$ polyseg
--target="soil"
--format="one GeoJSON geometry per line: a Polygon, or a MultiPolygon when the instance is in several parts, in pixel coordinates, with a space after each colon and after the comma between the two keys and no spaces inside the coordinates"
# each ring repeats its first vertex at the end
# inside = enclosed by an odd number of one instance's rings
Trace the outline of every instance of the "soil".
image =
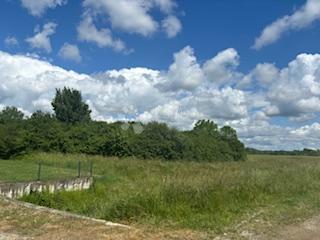
{"type": "Polygon", "coordinates": [[[42,239],[53,240],[61,240],[65,239],[72,240],[87,240],[98,239],[113,240],[138,240],[142,239],[155,240],[223,240],[236,239],[259,240],[320,240],[320,216],[314,217],[301,223],[285,226],[271,227],[269,231],[261,235],[254,234],[246,230],[241,231],[236,234],[224,234],[220,236],[210,236],[207,234],[190,230],[175,230],[153,229],[146,229],[141,226],[127,226],[81,216],[25,203],[3,199],[0,198],[0,240],[38,240],[42,239]]]}

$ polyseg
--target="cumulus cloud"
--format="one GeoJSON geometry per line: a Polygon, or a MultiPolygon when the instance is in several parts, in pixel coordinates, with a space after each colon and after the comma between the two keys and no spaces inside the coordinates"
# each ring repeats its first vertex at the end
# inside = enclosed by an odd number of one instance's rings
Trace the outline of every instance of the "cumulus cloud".
{"type": "Polygon", "coordinates": [[[146,36],[156,31],[158,26],[157,22],[147,13],[150,9],[151,5],[148,1],[134,0],[85,0],[83,4],[85,7],[96,13],[104,14],[109,17],[113,28],[117,28],[131,33],[138,33],[142,35],[146,36]]]}
{"type": "Polygon", "coordinates": [[[180,21],[177,17],[173,16],[169,16],[162,21],[162,26],[167,34],[168,38],[172,38],[176,36],[182,29],[182,25],[180,21]]]}
{"type": "Polygon", "coordinates": [[[57,24],[52,22],[51,22],[44,24],[42,31],[39,30],[39,27],[36,27],[35,32],[36,34],[32,37],[27,38],[26,41],[33,49],[38,49],[46,51],[48,53],[50,53],[52,50],[50,38],[50,36],[54,34],[56,30],[57,24]]]}
{"type": "Polygon", "coordinates": [[[291,15],[287,15],[277,20],[271,24],[264,28],[260,36],[256,38],[255,42],[253,46],[254,49],[260,49],[265,46],[273,43],[280,39],[284,33],[294,30],[295,31],[302,29],[309,26],[316,21],[320,19],[320,0],[307,0],[306,4],[299,9],[291,15]]]}
{"type": "MultiPolygon", "coordinates": [[[[270,105],[265,108],[266,114],[272,116],[278,116],[301,117],[302,115],[314,113],[320,110],[320,54],[299,54],[297,58],[288,64],[288,67],[278,70],[273,67],[268,67],[265,69],[269,69],[272,81],[267,80],[268,86],[266,94],[266,99],[269,101],[270,105]]],[[[259,81],[263,81],[265,76],[259,81]]]]}
{"type": "Polygon", "coordinates": [[[256,119],[254,116],[245,119],[239,120],[233,120],[226,123],[237,129],[238,134],[247,147],[248,146],[259,149],[266,150],[293,150],[307,148],[319,149],[320,142],[319,133],[319,124],[315,123],[308,125],[303,125],[300,127],[287,127],[274,124],[270,124],[268,121],[256,119]]]}
{"type": "Polygon", "coordinates": [[[239,60],[240,58],[236,50],[232,48],[229,48],[219,53],[213,58],[204,63],[203,69],[206,76],[210,81],[217,85],[226,84],[224,83],[229,83],[236,80],[238,77],[239,73],[235,72],[236,68],[239,64],[239,60]]]}
{"type": "Polygon", "coordinates": [[[260,87],[265,88],[267,88],[272,84],[279,80],[280,74],[279,76],[279,71],[280,71],[274,64],[268,63],[260,63],[248,74],[243,76],[239,81],[237,84],[238,87],[242,89],[251,88],[257,86],[255,85],[260,85],[260,87]]]}
{"type": "Polygon", "coordinates": [[[112,121],[121,120],[137,120],[145,122],[154,120],[168,123],[173,126],[189,130],[198,119],[211,119],[221,125],[227,124],[237,129],[240,137],[248,146],[264,149],[293,149],[307,147],[314,147],[320,144],[319,125],[315,123],[311,124],[304,123],[318,117],[320,110],[320,54],[300,54],[284,68],[279,70],[274,64],[263,63],[258,65],[247,74],[239,73],[236,68],[239,64],[239,56],[235,49],[227,49],[221,52],[201,65],[198,61],[192,48],[188,46],[175,54],[173,62],[167,70],[155,70],[144,68],[137,68],[114,70],[110,70],[92,75],[82,74],[67,70],[53,65],[43,60],[20,55],[13,55],[0,51],[0,107],[14,105],[29,115],[36,110],[52,111],[51,102],[56,89],[66,86],[80,90],[92,110],[93,119],[112,121]],[[248,78],[255,87],[247,90],[239,89],[233,78],[238,80],[239,76],[243,78],[248,78]],[[282,116],[288,121],[295,121],[295,127],[275,124],[272,120],[274,116],[282,116]]]}
{"type": "Polygon", "coordinates": [[[19,42],[18,41],[15,37],[9,36],[5,38],[4,42],[7,47],[15,47],[19,45],[19,42]]]}
{"type": "Polygon", "coordinates": [[[30,112],[39,108],[45,110],[51,109],[50,102],[56,88],[67,86],[79,89],[94,112],[97,119],[150,119],[162,121],[167,120],[174,125],[178,122],[175,119],[180,119],[184,128],[190,127],[195,120],[200,117],[234,119],[247,116],[246,99],[246,94],[240,90],[227,87],[220,90],[214,86],[201,87],[205,80],[201,67],[197,62],[191,47],[187,47],[176,53],[174,62],[167,71],[163,71],[140,68],[111,70],[90,76],[73,72],[54,66],[47,62],[29,57],[9,54],[1,52],[0,65],[0,79],[2,83],[0,90],[1,104],[18,106],[30,112]],[[171,114],[178,106],[180,110],[178,117],[171,114]],[[171,88],[165,89],[159,86],[170,83],[171,88]],[[26,69],[22,66],[31,66],[26,69]],[[194,82],[194,77],[199,79],[194,82]],[[193,93],[189,92],[192,87],[193,93]]]}
{"type": "Polygon", "coordinates": [[[21,2],[22,6],[28,10],[30,14],[34,16],[39,17],[43,15],[47,9],[53,9],[57,7],[57,6],[61,6],[67,3],[67,0],[25,0],[21,0],[21,2]]]}
{"type": "Polygon", "coordinates": [[[161,25],[169,38],[175,37],[182,29],[182,25],[179,19],[175,15],[174,10],[177,5],[175,0],[83,0],[84,18],[78,27],[79,39],[96,43],[98,46],[111,47],[115,44],[122,46],[119,41],[116,41],[112,44],[111,30],[119,30],[128,33],[141,35],[147,37],[158,31],[161,25]],[[152,16],[151,11],[154,9],[159,9],[161,13],[165,16],[161,23],[152,16]],[[94,29],[99,19],[106,19],[100,22],[101,25],[108,23],[112,26],[104,27],[99,31],[94,29]],[[90,33],[95,32],[94,37],[90,37],[90,33]]]}
{"type": "Polygon", "coordinates": [[[81,62],[82,57],[81,56],[80,51],[77,45],[73,45],[68,43],[65,43],[61,48],[59,51],[59,56],[64,59],[67,60],[78,62],[81,62]]]}
{"type": "Polygon", "coordinates": [[[106,28],[99,29],[94,25],[92,17],[88,15],[86,15],[82,20],[78,27],[77,26],[78,36],[79,40],[81,41],[94,43],[101,48],[106,47],[111,47],[115,49],[117,51],[123,51],[126,49],[125,45],[122,41],[118,39],[114,39],[110,30],[106,28]]]}
{"type": "Polygon", "coordinates": [[[181,89],[188,90],[192,90],[200,85],[204,78],[203,72],[195,57],[193,49],[189,45],[179,52],[174,54],[174,62],[169,68],[166,81],[163,86],[167,90],[171,90],[175,91],[181,89]]]}

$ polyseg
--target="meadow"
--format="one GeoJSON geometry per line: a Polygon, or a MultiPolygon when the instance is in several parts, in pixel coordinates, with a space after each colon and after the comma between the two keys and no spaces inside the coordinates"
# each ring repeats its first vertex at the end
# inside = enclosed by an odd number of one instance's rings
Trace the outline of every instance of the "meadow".
{"type": "MultiPolygon", "coordinates": [[[[205,163],[176,161],[142,160],[131,158],[120,159],[95,156],[35,153],[12,160],[16,165],[23,164],[35,164],[41,160],[44,166],[57,170],[62,173],[70,171],[80,159],[86,167],[93,160],[95,184],[90,190],[81,192],[61,192],[54,194],[43,193],[26,196],[23,200],[37,204],[116,222],[133,225],[147,226],[151,228],[190,229],[197,231],[214,232],[219,233],[236,227],[245,222],[249,223],[253,219],[260,219],[255,224],[259,223],[286,224],[320,213],[320,157],[288,156],[249,155],[248,160],[244,162],[225,162],[205,163]]],[[[2,167],[8,160],[0,160],[0,169],[2,174],[2,167]]],[[[18,176],[19,168],[13,172],[18,176]]],[[[18,179],[12,175],[13,179],[18,179]]]]}

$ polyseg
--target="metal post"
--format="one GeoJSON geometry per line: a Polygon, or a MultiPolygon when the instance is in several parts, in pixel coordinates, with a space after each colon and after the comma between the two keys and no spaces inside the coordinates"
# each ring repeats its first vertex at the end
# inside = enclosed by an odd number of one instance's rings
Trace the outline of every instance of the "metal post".
{"type": "Polygon", "coordinates": [[[81,163],[82,162],[78,161],[78,178],[80,178],[81,174],[81,163]]]}
{"type": "Polygon", "coordinates": [[[41,177],[41,169],[42,165],[40,161],[38,164],[38,170],[37,177],[37,181],[40,181],[41,177]]]}
{"type": "Polygon", "coordinates": [[[93,175],[93,161],[90,161],[90,177],[94,176],[93,175]]]}

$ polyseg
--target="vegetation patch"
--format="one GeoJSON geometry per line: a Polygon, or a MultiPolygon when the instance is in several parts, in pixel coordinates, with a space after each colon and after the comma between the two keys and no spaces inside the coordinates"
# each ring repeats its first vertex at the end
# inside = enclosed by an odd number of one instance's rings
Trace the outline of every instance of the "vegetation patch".
{"type": "Polygon", "coordinates": [[[179,229],[191,229],[199,231],[220,233],[232,229],[253,218],[259,218],[262,222],[285,223],[290,223],[319,212],[320,205],[318,200],[320,196],[320,171],[319,158],[313,157],[299,157],[252,155],[245,162],[204,163],[176,161],[172,162],[156,160],[146,160],[106,158],[96,156],[74,155],[65,155],[63,159],[60,154],[34,154],[25,157],[24,161],[32,162],[40,159],[49,166],[59,162],[63,165],[71,161],[94,161],[95,184],[90,190],[81,192],[61,192],[54,194],[43,193],[26,196],[23,200],[37,204],[116,222],[160,228],[179,229]]]}
{"type": "Polygon", "coordinates": [[[125,157],[132,156],[145,159],[155,159],[201,161],[241,161],[246,159],[246,152],[243,144],[239,141],[235,130],[228,126],[219,128],[216,124],[208,120],[199,120],[191,131],[180,131],[169,127],[164,123],[153,122],[146,124],[138,122],[122,122],[110,123],[91,120],[89,106],[82,101],[80,91],[65,88],[62,90],[58,89],[52,103],[55,114],[45,113],[38,110],[29,117],[24,117],[23,113],[14,107],[7,107],[0,112],[0,158],[9,159],[28,152],[39,151],[47,152],[80,153],[94,155],[125,157]]]}

